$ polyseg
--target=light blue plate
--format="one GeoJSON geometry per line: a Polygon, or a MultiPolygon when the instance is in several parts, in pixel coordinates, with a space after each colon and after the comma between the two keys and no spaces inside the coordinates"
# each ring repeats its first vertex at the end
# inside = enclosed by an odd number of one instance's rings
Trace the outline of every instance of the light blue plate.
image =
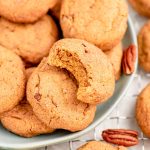
{"type": "MultiPolygon", "coordinates": [[[[125,76],[123,75],[116,85],[116,89],[114,95],[110,100],[99,106],[98,106],[95,118],[92,124],[84,130],[79,132],[73,133],[68,132],[64,131],[58,131],[52,134],[48,135],[42,135],[32,138],[23,138],[11,133],[7,131],[1,126],[0,127],[0,146],[1,148],[10,149],[22,149],[42,147],[48,145],[54,144],[71,140],[76,138],[88,132],[94,128],[104,120],[112,111],[118,103],[123,97],[127,91],[127,90],[131,83],[134,77],[134,74],[130,75],[132,76],[125,76]]],[[[137,45],[136,38],[136,37],[132,23],[131,19],[129,17],[128,22],[128,29],[123,41],[124,48],[125,47],[127,47],[132,43],[136,45],[137,45]]],[[[137,61],[136,63],[136,69],[137,67],[137,61]]]]}

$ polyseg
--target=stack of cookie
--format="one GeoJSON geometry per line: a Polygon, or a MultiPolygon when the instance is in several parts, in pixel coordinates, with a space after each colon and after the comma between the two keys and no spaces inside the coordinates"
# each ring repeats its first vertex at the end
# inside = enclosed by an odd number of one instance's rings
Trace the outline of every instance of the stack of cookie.
{"type": "MultiPolygon", "coordinates": [[[[135,113],[136,119],[139,126],[143,132],[146,137],[150,138],[150,93],[149,95],[150,89],[150,83],[148,83],[148,84],[140,93],[137,98],[135,113]]],[[[148,21],[141,29],[138,35],[137,40],[138,38],[139,57],[139,64],[145,73],[150,73],[150,21],[148,21]]],[[[150,16],[150,1],[148,0],[129,0],[129,2],[136,11],[141,15],[148,18],[149,20],[150,16]]],[[[94,141],[93,141],[84,145],[77,150],[96,150],[101,149],[99,150],[106,149],[116,149],[116,148],[106,144],[94,141]]],[[[117,145],[122,145],[120,141],[121,140],[125,142],[129,142],[132,145],[133,140],[135,143],[136,139],[132,138],[132,132],[129,132],[132,140],[128,140],[124,138],[123,137],[122,139],[120,135],[114,135],[111,133],[110,133],[113,137],[114,138],[110,138],[108,135],[108,139],[103,139],[106,140],[108,142],[115,144],[120,143],[117,145]],[[119,139],[114,139],[117,138],[119,139]]],[[[119,147],[118,149],[122,149],[124,147],[119,147]]],[[[128,144],[123,144],[125,145],[123,146],[127,145],[128,144]]],[[[126,136],[125,132],[124,135],[126,136]]]]}
{"type": "Polygon", "coordinates": [[[128,9],[124,0],[101,0],[97,1],[93,0],[39,0],[26,0],[22,1],[10,0],[0,1],[0,51],[0,104],[1,122],[4,127],[15,134],[25,137],[30,137],[42,134],[51,133],[58,129],[62,129],[74,132],[85,129],[93,121],[95,114],[97,105],[108,100],[113,95],[115,87],[115,80],[119,80],[121,73],[121,63],[123,54],[121,41],[123,38],[127,28],[128,9]],[[59,29],[61,26],[61,32],[59,29]],[[64,37],[60,40],[58,39],[64,37]]]}

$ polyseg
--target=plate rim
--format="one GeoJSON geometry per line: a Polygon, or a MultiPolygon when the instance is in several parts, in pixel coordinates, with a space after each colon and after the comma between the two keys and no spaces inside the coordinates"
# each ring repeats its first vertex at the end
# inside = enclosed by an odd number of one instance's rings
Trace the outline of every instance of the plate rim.
{"type": "MultiPolygon", "coordinates": [[[[120,97],[114,103],[107,112],[104,113],[104,115],[94,122],[89,126],[85,129],[81,131],[77,132],[67,136],[54,139],[48,139],[44,141],[31,143],[21,144],[16,144],[0,143],[0,147],[2,148],[9,149],[29,149],[38,148],[50,145],[61,143],[65,142],[70,141],[84,135],[89,132],[102,122],[114,109],[121,100],[123,97],[127,92],[134,78],[135,74],[137,70],[138,64],[138,57],[137,57],[135,65],[135,70],[134,72],[130,77],[128,81],[128,83],[125,88],[120,97]]],[[[131,33],[132,39],[134,44],[137,46],[137,40],[135,31],[133,23],[131,18],[129,15],[128,20],[128,27],[131,33]]],[[[137,49],[137,54],[138,52],[138,47],[137,49]]]]}

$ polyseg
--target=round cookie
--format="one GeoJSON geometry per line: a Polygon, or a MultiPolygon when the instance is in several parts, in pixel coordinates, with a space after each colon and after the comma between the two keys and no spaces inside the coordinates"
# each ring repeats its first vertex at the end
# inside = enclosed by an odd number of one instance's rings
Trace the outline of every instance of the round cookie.
{"type": "Polygon", "coordinates": [[[29,67],[31,68],[27,68],[25,71],[26,75],[26,79],[28,80],[32,73],[35,71],[36,67],[29,67]]]}
{"type": "Polygon", "coordinates": [[[21,59],[16,54],[9,50],[0,46],[0,107],[0,114],[11,109],[15,106],[17,105],[24,95],[25,85],[25,71],[23,63],[21,59]]]}
{"type": "Polygon", "coordinates": [[[149,22],[145,24],[141,30],[138,35],[138,40],[139,56],[139,63],[142,68],[147,72],[150,72],[150,20],[149,22]]]}
{"type": "Polygon", "coordinates": [[[64,37],[69,38],[76,38],[85,40],[94,44],[103,50],[109,50],[116,46],[120,42],[123,37],[127,27],[128,10],[126,2],[123,0],[111,0],[96,0],[98,1],[92,0],[63,0],[61,10],[60,21],[64,37]]]}
{"type": "Polygon", "coordinates": [[[48,63],[51,65],[67,69],[69,71],[73,74],[79,84],[77,94],[77,99],[83,102],[91,104],[99,104],[109,99],[113,94],[115,86],[115,81],[114,72],[111,64],[108,58],[107,57],[100,49],[93,45],[83,40],[75,39],[62,39],[55,43],[51,49],[48,59],[48,63]]]}
{"type": "Polygon", "coordinates": [[[116,146],[116,147],[106,143],[102,142],[94,141],[90,141],[92,142],[89,142],[77,149],[78,150],[128,150],[124,147],[120,146],[116,146]]]}
{"type": "Polygon", "coordinates": [[[121,65],[123,53],[122,46],[121,42],[120,44],[119,44],[111,50],[105,52],[106,56],[107,55],[111,62],[113,66],[114,71],[116,80],[119,80],[120,79],[121,71],[121,65]]]}
{"type": "Polygon", "coordinates": [[[137,99],[136,110],[136,118],[137,122],[141,129],[144,133],[146,136],[150,137],[150,84],[146,86],[140,94],[137,99]]]}
{"type": "Polygon", "coordinates": [[[88,126],[93,120],[95,115],[96,107],[97,106],[87,104],[82,102],[78,101],[76,97],[77,86],[73,80],[72,80],[70,75],[65,70],[54,67],[48,65],[46,61],[44,60],[37,69],[31,76],[28,81],[27,86],[27,99],[31,105],[36,116],[49,127],[57,129],[63,129],[68,130],[73,132],[77,131],[82,130],[88,126]]]}
{"type": "Polygon", "coordinates": [[[2,114],[1,118],[1,122],[4,127],[8,130],[18,135],[25,137],[32,137],[37,135],[50,133],[54,131],[55,130],[48,127],[37,118],[34,114],[32,109],[30,105],[26,103],[26,100],[22,102],[21,103],[11,110],[2,114]]]}
{"type": "Polygon", "coordinates": [[[16,24],[9,21],[3,18],[0,18],[0,34],[1,32],[0,41],[0,45],[1,45],[13,51],[21,57],[25,62],[34,63],[39,63],[41,59],[45,56],[47,56],[51,47],[56,40],[57,42],[58,36],[58,30],[55,23],[50,16],[46,15],[36,22],[32,24],[16,24]]]}
{"type": "Polygon", "coordinates": [[[140,14],[145,16],[150,17],[150,1],[148,0],[129,0],[130,3],[136,11],[140,14]]]}
{"type": "Polygon", "coordinates": [[[37,21],[37,20],[43,16],[48,12],[49,8],[51,8],[55,5],[56,1],[56,0],[23,0],[17,1],[19,0],[0,0],[0,15],[14,22],[23,23],[29,23],[37,21]]]}

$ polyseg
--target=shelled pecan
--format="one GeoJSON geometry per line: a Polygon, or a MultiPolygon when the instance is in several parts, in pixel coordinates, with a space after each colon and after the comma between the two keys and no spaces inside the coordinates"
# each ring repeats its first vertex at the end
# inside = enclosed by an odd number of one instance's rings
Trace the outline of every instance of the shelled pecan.
{"type": "Polygon", "coordinates": [[[122,146],[128,147],[133,146],[138,144],[138,132],[133,130],[117,129],[107,129],[109,130],[105,130],[102,132],[102,136],[105,141],[111,143],[116,144],[122,146]]]}
{"type": "Polygon", "coordinates": [[[126,49],[125,49],[123,53],[122,64],[123,73],[127,75],[129,75],[133,73],[135,69],[135,64],[137,55],[136,50],[136,46],[135,45],[131,45],[126,49]]]}

